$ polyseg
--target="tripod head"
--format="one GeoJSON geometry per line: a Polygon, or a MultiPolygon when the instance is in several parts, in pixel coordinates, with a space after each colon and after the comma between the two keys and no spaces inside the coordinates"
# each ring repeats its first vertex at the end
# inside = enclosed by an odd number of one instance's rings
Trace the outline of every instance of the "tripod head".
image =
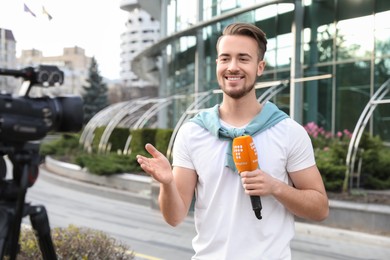
{"type": "Polygon", "coordinates": [[[14,201],[17,199],[19,188],[26,189],[30,187],[34,184],[38,177],[39,171],[39,165],[42,161],[39,152],[39,148],[40,144],[37,142],[33,142],[19,143],[11,145],[6,145],[0,142],[0,202],[10,201],[14,201]],[[12,164],[13,166],[12,179],[6,179],[7,173],[7,168],[5,155],[12,164]],[[22,179],[23,170],[22,166],[27,164],[27,183],[25,184],[21,183],[22,179]]]}

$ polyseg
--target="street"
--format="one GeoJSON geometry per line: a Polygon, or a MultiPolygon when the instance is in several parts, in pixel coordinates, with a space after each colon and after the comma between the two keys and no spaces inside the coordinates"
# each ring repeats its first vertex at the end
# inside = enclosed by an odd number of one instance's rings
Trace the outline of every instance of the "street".
{"type": "MultiPolygon", "coordinates": [[[[47,174],[52,174],[41,170],[40,176],[35,184],[28,189],[26,202],[30,202],[34,205],[40,204],[45,206],[48,212],[51,227],[66,227],[70,224],[101,230],[126,243],[136,254],[136,260],[144,259],[155,260],[161,259],[176,260],[190,259],[193,253],[191,246],[191,241],[195,233],[193,225],[193,220],[190,216],[178,227],[174,228],[165,223],[159,211],[151,209],[149,205],[141,205],[119,201],[88,193],[88,185],[84,185],[85,191],[76,190],[60,184],[48,181],[47,174]]],[[[385,244],[381,241],[377,242],[376,237],[361,233],[361,239],[357,239],[354,232],[352,237],[346,233],[338,234],[338,230],[319,228],[297,224],[297,233],[292,243],[293,259],[316,259],[320,260],[341,259],[389,259],[390,249],[387,239],[385,244]]],[[[25,218],[23,222],[29,225],[29,219],[25,218]]]]}

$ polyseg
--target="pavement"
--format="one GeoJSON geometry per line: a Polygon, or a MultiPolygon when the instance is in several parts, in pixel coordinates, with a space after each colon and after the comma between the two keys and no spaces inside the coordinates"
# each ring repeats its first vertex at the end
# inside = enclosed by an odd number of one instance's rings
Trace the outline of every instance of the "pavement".
{"type": "MultiPolygon", "coordinates": [[[[40,178],[44,178],[51,182],[57,183],[62,186],[67,186],[73,189],[91,194],[102,196],[108,198],[142,205],[151,206],[150,194],[146,194],[145,191],[138,192],[134,191],[128,191],[116,188],[108,187],[108,186],[112,185],[112,181],[108,181],[105,179],[97,185],[85,179],[85,175],[83,181],[70,177],[61,176],[52,172],[48,174],[48,170],[47,166],[44,171],[41,171],[40,178]],[[107,187],[102,183],[110,183],[107,187]]],[[[303,235],[311,235],[325,238],[338,239],[359,243],[367,244],[368,242],[376,246],[379,246],[385,248],[390,248],[390,236],[384,235],[371,234],[367,233],[319,225],[309,223],[305,223],[297,221],[296,224],[296,233],[303,235]]],[[[46,166],[44,165],[40,167],[44,167],[46,166]]],[[[143,179],[141,182],[145,182],[143,179]]]]}

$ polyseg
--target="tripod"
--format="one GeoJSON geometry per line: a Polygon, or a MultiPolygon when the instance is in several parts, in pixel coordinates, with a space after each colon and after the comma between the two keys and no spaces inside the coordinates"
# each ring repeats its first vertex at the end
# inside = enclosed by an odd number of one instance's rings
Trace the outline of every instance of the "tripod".
{"type": "Polygon", "coordinates": [[[31,223],[39,242],[40,249],[43,259],[57,259],[51,236],[49,223],[45,207],[43,206],[33,206],[25,202],[26,193],[28,188],[33,185],[38,175],[38,168],[40,160],[39,151],[39,143],[29,143],[15,144],[11,146],[0,144],[0,151],[1,155],[8,155],[14,167],[12,180],[4,180],[6,169],[5,163],[3,157],[1,163],[2,167],[0,174],[4,175],[0,180],[0,260],[7,254],[11,260],[15,260],[19,250],[20,225],[23,217],[29,215],[31,223]]]}

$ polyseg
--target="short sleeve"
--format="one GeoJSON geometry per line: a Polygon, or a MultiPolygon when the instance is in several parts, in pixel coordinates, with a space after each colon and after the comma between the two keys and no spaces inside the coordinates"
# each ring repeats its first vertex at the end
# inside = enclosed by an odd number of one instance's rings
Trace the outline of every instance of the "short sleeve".
{"type": "Polygon", "coordinates": [[[174,166],[182,167],[191,169],[195,169],[191,159],[187,142],[188,142],[191,131],[191,127],[192,123],[185,123],[179,130],[176,136],[175,141],[173,147],[172,155],[173,159],[172,164],[174,166]]]}
{"type": "Polygon", "coordinates": [[[289,133],[288,159],[287,164],[287,171],[290,172],[298,171],[312,166],[316,164],[315,159],[312,143],[309,136],[304,128],[300,125],[294,121],[294,122],[291,126],[289,133]]]}

